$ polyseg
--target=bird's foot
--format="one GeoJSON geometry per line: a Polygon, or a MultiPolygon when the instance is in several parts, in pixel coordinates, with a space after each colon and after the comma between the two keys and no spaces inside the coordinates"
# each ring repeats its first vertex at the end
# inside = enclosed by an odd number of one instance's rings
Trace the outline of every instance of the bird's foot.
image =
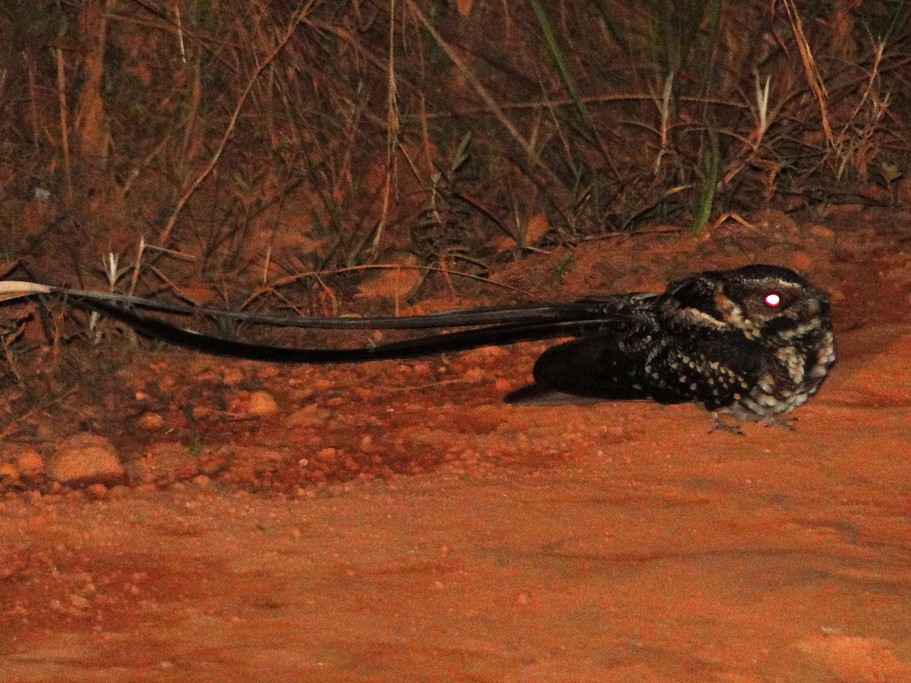
{"type": "Polygon", "coordinates": [[[768,427],[782,427],[792,431],[796,431],[796,417],[770,416],[766,416],[761,420],[764,425],[768,427]]]}
{"type": "Polygon", "coordinates": [[[712,412],[712,425],[709,431],[709,433],[720,431],[743,436],[744,434],[740,426],[739,421],[726,421],[722,419],[722,414],[716,411],[712,412]]]}

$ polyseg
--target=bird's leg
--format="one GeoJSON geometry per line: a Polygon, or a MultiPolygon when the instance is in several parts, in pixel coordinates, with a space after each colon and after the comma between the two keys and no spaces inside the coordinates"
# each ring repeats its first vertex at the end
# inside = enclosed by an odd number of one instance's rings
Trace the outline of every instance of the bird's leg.
{"type": "Polygon", "coordinates": [[[766,427],[782,427],[792,431],[796,431],[796,427],[795,425],[797,418],[790,416],[780,416],[773,415],[764,417],[761,421],[766,427]]]}
{"type": "Polygon", "coordinates": [[[726,421],[722,419],[722,413],[719,411],[712,411],[712,425],[709,431],[710,434],[717,431],[721,431],[742,436],[744,436],[744,433],[741,429],[739,421],[726,421]]]}

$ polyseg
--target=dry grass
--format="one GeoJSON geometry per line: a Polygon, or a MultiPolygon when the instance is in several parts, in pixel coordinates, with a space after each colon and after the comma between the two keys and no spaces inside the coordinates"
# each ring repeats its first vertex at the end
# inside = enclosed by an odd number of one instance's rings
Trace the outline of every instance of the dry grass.
{"type": "Polygon", "coordinates": [[[889,201],[910,160],[908,61],[911,44],[911,6],[905,3],[828,4],[702,1],[481,3],[369,2],[176,2],[10,0],[0,14],[0,203],[0,259],[27,265],[44,278],[107,287],[101,254],[119,254],[133,291],[208,289],[213,297],[238,304],[249,291],[277,291],[276,283],[332,289],[354,284],[365,264],[390,263],[410,251],[435,272],[483,275],[491,259],[522,253],[528,224],[549,226],[536,244],[570,243],[661,221],[688,224],[695,230],[717,215],[772,206],[795,212],[826,201],[889,201]]]}

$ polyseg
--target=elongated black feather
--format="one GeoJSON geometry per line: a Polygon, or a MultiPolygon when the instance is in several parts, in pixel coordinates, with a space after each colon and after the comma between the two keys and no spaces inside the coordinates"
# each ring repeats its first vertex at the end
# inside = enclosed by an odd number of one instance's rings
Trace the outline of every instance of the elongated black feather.
{"type": "Polygon", "coordinates": [[[124,322],[142,335],[177,346],[216,355],[271,362],[320,364],[365,362],[379,360],[402,359],[444,352],[464,351],[484,346],[498,346],[520,342],[578,335],[605,325],[603,317],[590,320],[546,320],[534,322],[523,320],[490,325],[475,329],[444,333],[365,347],[337,349],[301,348],[249,343],[197,332],[174,325],[164,320],[99,300],[85,299],[74,303],[124,322]]]}
{"type": "Polygon", "coordinates": [[[537,323],[545,321],[587,320],[597,318],[601,313],[598,309],[598,299],[592,299],[560,303],[546,303],[517,306],[496,306],[461,309],[417,316],[335,317],[276,316],[246,312],[188,306],[127,295],[52,287],[48,287],[52,292],[65,297],[74,304],[100,309],[105,304],[113,304],[178,315],[190,315],[235,320],[259,324],[283,327],[332,329],[429,329],[509,323],[537,323]]]}

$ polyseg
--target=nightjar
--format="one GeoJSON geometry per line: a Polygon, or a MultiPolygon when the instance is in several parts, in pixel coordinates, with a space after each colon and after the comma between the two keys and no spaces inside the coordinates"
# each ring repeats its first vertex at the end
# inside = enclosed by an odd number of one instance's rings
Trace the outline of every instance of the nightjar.
{"type": "Polygon", "coordinates": [[[836,359],[827,297],[795,272],[781,266],[756,265],[697,273],[671,283],[662,294],[634,293],[587,298],[569,302],[465,309],[412,317],[353,318],[349,317],[282,318],[238,312],[189,308],[137,297],[36,285],[81,307],[115,317],[146,336],[204,353],[278,363],[353,363],[406,358],[535,340],[576,337],[543,352],[532,371],[536,382],[505,397],[511,403],[547,403],[599,399],[651,399],[662,403],[699,402],[712,411],[727,409],[740,419],[771,419],[801,405],[818,390],[836,359]],[[290,327],[351,329],[450,329],[425,336],[350,348],[327,347],[303,348],[251,343],[180,327],[158,317],[139,312],[137,308],[290,327]]]}
{"type": "Polygon", "coordinates": [[[594,309],[599,308],[611,322],[576,339],[549,348],[537,360],[533,374],[536,383],[506,396],[511,403],[558,402],[561,395],[599,399],[651,399],[661,403],[699,402],[712,411],[727,408],[738,419],[769,419],[798,407],[818,390],[836,359],[827,297],[790,269],[768,265],[749,265],[738,269],[701,272],[671,283],[663,294],[622,294],[585,301],[594,309]]]}

